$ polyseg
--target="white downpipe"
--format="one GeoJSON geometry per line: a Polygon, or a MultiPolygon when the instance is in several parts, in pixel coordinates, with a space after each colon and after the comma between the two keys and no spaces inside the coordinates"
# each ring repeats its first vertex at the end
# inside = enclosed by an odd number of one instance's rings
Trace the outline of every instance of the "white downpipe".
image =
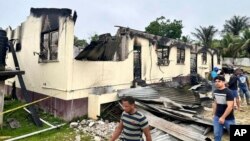
{"type": "MultiPolygon", "coordinates": [[[[55,126],[46,121],[40,118],[41,121],[51,127],[53,127],[55,126]]],[[[22,108],[29,113],[30,114],[31,114],[29,110],[26,108],[22,108]]]]}
{"type": "Polygon", "coordinates": [[[6,140],[4,141],[13,141],[24,138],[37,134],[47,131],[60,127],[65,125],[66,123],[58,125],[45,129],[41,130],[27,134],[13,138],[6,140]]]}

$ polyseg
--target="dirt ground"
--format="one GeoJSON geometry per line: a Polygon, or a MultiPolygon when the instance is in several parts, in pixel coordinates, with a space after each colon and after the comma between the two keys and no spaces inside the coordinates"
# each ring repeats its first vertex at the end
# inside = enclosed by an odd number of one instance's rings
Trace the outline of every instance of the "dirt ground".
{"type": "MultiPolygon", "coordinates": [[[[250,106],[247,106],[246,103],[243,103],[242,107],[240,108],[245,111],[243,111],[235,110],[234,112],[236,120],[236,124],[246,125],[250,125],[250,115],[249,117],[250,110],[250,106]]],[[[204,117],[208,117],[212,119],[212,111],[206,111],[203,113],[204,117]]],[[[222,141],[229,141],[229,134],[225,131],[223,136],[222,141]]],[[[212,131],[206,136],[209,136],[212,140],[213,138],[213,133],[212,131]]],[[[211,108],[210,110],[212,110],[211,108]]]]}

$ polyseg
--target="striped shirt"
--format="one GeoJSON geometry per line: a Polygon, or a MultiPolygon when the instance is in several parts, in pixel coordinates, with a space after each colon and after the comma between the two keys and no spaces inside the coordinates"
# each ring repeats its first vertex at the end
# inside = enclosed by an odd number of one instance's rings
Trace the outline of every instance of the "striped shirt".
{"type": "Polygon", "coordinates": [[[133,114],[129,114],[124,111],[122,114],[121,119],[121,120],[123,123],[124,128],[123,129],[123,136],[125,141],[143,141],[142,134],[142,130],[149,126],[146,117],[141,113],[137,111],[133,114]]]}

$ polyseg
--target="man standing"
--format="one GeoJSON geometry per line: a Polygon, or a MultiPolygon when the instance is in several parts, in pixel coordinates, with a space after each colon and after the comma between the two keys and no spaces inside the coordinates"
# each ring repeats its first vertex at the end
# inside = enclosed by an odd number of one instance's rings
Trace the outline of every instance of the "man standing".
{"type": "Polygon", "coordinates": [[[152,140],[149,127],[148,122],[145,116],[141,113],[136,110],[135,105],[135,101],[133,97],[129,96],[122,98],[122,104],[124,111],[122,114],[120,123],[114,132],[112,137],[111,137],[110,141],[115,141],[123,131],[123,136],[122,140],[125,141],[143,141],[142,134],[143,133],[144,133],[146,137],[146,141],[152,141],[152,140]]]}
{"type": "Polygon", "coordinates": [[[239,85],[240,91],[244,94],[245,94],[247,105],[250,105],[249,97],[250,99],[249,88],[248,78],[244,73],[243,75],[243,70],[241,70],[239,75],[238,76],[239,85]]]}
{"type": "Polygon", "coordinates": [[[232,92],[227,88],[225,86],[225,78],[222,76],[218,76],[214,78],[216,89],[213,94],[214,94],[213,113],[214,117],[213,121],[214,131],[214,135],[215,141],[221,141],[221,140],[223,133],[223,127],[225,126],[229,134],[230,129],[230,125],[235,124],[235,119],[233,111],[234,99],[232,92]]]}
{"type": "Polygon", "coordinates": [[[240,106],[240,104],[238,92],[238,80],[237,76],[239,72],[237,68],[231,76],[228,83],[228,88],[231,90],[234,97],[234,105],[236,105],[238,110],[241,111],[240,106]]]}

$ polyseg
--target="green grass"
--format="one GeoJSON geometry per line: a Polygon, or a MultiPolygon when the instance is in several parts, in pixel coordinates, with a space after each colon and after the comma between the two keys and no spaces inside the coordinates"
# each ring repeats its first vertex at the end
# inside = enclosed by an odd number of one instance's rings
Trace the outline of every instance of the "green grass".
{"type": "MultiPolygon", "coordinates": [[[[65,126],[45,132],[20,140],[18,141],[75,141],[76,132],[72,131],[74,130],[68,127],[70,126],[66,125],[65,126]]],[[[94,141],[94,139],[90,136],[82,133],[80,134],[81,140],[82,141],[94,141]]]]}
{"type": "MultiPolygon", "coordinates": [[[[15,111],[8,113],[4,114],[3,129],[0,130],[0,136],[10,136],[12,137],[17,136],[28,133],[31,131],[34,131],[43,129],[49,127],[45,125],[42,127],[36,127],[31,120],[31,119],[28,113],[21,108],[15,111]],[[13,129],[8,125],[7,120],[9,118],[13,118],[17,120],[20,124],[21,127],[16,129],[13,129]]],[[[20,102],[16,101],[11,101],[10,103],[8,100],[4,106],[4,111],[11,109],[12,109],[21,105],[24,105],[20,102]]]]}
{"type": "MultiPolygon", "coordinates": [[[[22,109],[15,110],[15,111],[4,114],[3,128],[1,129],[0,130],[0,140],[5,140],[3,139],[11,138],[23,135],[37,131],[44,129],[49,128],[49,126],[43,123],[43,127],[39,127],[35,126],[31,119],[30,115],[23,109],[21,108],[22,109]],[[9,118],[14,118],[20,123],[21,127],[16,129],[12,129],[7,122],[8,117],[9,118]]],[[[63,126],[59,128],[48,131],[25,138],[20,140],[21,141],[70,141],[74,141],[75,139],[76,133],[73,129],[69,128],[69,124],[67,123],[63,126]]],[[[48,114],[41,111],[39,111],[39,116],[46,121],[47,121],[53,125],[57,125],[61,124],[65,122],[48,114]]],[[[4,110],[5,111],[26,104],[19,101],[5,101],[4,110]]],[[[80,134],[81,138],[81,141],[91,141],[93,140],[91,136],[82,133],[80,134]]]]}

